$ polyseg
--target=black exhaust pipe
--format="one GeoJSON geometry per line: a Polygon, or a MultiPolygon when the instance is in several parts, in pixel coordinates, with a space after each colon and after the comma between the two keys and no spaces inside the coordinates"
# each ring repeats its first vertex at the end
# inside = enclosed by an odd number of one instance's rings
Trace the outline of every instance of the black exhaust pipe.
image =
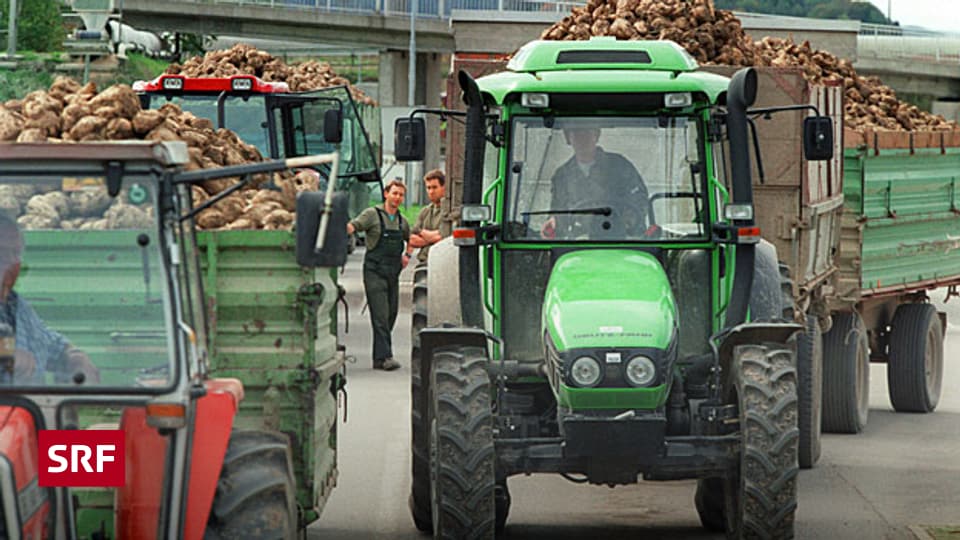
{"type": "MultiPolygon", "coordinates": [[[[757,93],[757,74],[753,68],[744,68],[735,73],[729,84],[727,94],[727,117],[726,122],[730,148],[732,183],[733,187],[732,200],[734,204],[753,204],[752,175],[749,147],[747,109],[754,104],[757,93]]],[[[731,300],[727,310],[726,327],[732,327],[744,323],[746,319],[754,272],[755,244],[738,244],[736,248],[736,266],[731,300]]],[[[754,218],[746,220],[735,220],[733,224],[739,227],[751,227],[755,225],[754,218]]]]}
{"type": "MultiPolygon", "coordinates": [[[[480,204],[482,197],[485,142],[485,114],[482,97],[475,80],[466,72],[462,70],[458,74],[458,79],[467,108],[465,128],[465,142],[462,205],[480,204]]],[[[465,327],[483,327],[483,317],[480,290],[479,246],[460,247],[459,256],[459,271],[461,314],[462,322],[465,327]]],[[[477,227],[480,223],[472,222],[463,222],[464,227],[477,227]]]]}

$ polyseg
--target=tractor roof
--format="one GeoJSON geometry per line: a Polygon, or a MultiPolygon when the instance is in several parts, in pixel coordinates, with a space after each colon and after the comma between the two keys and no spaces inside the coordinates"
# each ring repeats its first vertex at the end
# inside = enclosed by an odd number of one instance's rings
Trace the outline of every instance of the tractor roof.
{"type": "Polygon", "coordinates": [[[686,92],[703,93],[711,103],[715,103],[719,95],[726,91],[729,80],[725,77],[698,71],[699,65],[683,48],[671,41],[618,41],[612,38],[594,38],[588,41],[532,41],[521,48],[507,65],[507,71],[483,77],[478,80],[481,91],[491,96],[500,105],[508,95],[520,92],[597,93],[686,92]]]}
{"type": "Polygon", "coordinates": [[[684,49],[672,41],[619,41],[611,37],[594,37],[587,41],[554,41],[538,40],[530,42],[520,48],[507,65],[507,69],[516,72],[535,72],[577,69],[631,69],[678,72],[687,72],[694,71],[699,67],[695,59],[684,49]]]}
{"type": "Polygon", "coordinates": [[[153,93],[189,93],[193,92],[206,93],[234,92],[259,94],[274,93],[285,93],[290,92],[289,87],[286,82],[268,82],[251,75],[237,75],[219,78],[207,77],[188,77],[177,74],[164,74],[150,81],[136,81],[133,85],[134,91],[153,93]]]}

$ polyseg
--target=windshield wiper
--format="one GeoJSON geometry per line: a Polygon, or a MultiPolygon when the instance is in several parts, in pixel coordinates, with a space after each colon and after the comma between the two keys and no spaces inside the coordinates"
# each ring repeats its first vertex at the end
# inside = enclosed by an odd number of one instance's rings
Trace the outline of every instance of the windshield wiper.
{"type": "Polygon", "coordinates": [[[521,212],[521,216],[562,214],[571,215],[597,215],[610,216],[614,210],[610,207],[606,206],[604,207],[600,207],[577,209],[555,209],[539,211],[533,211],[521,212]]]}

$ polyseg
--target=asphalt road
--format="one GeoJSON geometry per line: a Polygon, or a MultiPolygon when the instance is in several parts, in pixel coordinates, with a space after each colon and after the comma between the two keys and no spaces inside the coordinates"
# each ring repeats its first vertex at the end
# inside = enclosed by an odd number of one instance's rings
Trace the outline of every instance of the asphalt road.
{"type": "MultiPolygon", "coordinates": [[[[796,531],[799,539],[913,539],[909,525],[960,523],[960,360],[960,298],[941,306],[948,314],[945,354],[946,364],[942,398],[937,412],[927,415],[893,413],[887,395],[885,365],[873,365],[871,375],[870,418],[865,432],[859,435],[824,435],[822,459],[814,470],[800,472],[796,531]]],[[[394,334],[395,352],[404,367],[394,372],[372,371],[370,353],[371,333],[366,313],[362,314],[363,296],[360,269],[362,250],[355,252],[342,277],[350,305],[349,333],[341,334],[355,363],[348,364],[348,420],[339,429],[339,481],[319,521],[309,529],[309,539],[423,539],[414,527],[407,508],[410,479],[409,418],[409,271],[402,276],[401,312],[394,334]]],[[[648,482],[614,488],[576,485],[552,474],[510,478],[509,483],[513,502],[504,538],[556,539],[595,538],[720,539],[702,529],[693,506],[694,482],[648,482]]],[[[939,304],[943,294],[937,291],[935,301],[939,304]]]]}

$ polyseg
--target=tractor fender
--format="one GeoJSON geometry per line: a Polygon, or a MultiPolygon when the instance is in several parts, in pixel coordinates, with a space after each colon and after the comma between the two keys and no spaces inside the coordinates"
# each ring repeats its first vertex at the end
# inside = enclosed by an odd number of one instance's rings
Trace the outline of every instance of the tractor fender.
{"type": "Polygon", "coordinates": [[[777,321],[782,320],[784,306],[782,306],[783,297],[781,286],[781,275],[779,269],[778,258],[775,246],[765,240],[761,240],[755,247],[754,275],[749,304],[750,314],[750,321],[777,321]]]}
{"type": "Polygon", "coordinates": [[[804,330],[804,326],[793,322],[749,322],[734,327],[725,332],[717,350],[719,362],[722,367],[721,373],[724,380],[721,388],[728,388],[732,382],[728,379],[734,371],[728,368],[732,365],[733,351],[736,346],[753,344],[772,343],[786,344],[794,335],[804,330]]]}
{"type": "Polygon", "coordinates": [[[0,510],[6,516],[17,522],[15,527],[24,538],[46,537],[48,533],[49,521],[52,505],[52,489],[39,487],[38,480],[39,465],[37,428],[34,413],[20,406],[0,406],[0,510]]]}
{"type": "Polygon", "coordinates": [[[185,540],[202,540],[205,531],[233,426],[240,402],[243,398],[243,385],[238,379],[220,378],[204,381],[207,391],[206,395],[198,400],[193,432],[190,467],[189,488],[184,533],[185,540]]]}
{"type": "Polygon", "coordinates": [[[453,244],[453,237],[448,237],[430,247],[428,262],[428,274],[427,283],[428,291],[427,327],[435,327],[451,324],[455,326],[462,326],[459,274],[459,262],[460,248],[453,244]]]}
{"type": "MultiPolygon", "coordinates": [[[[207,393],[197,400],[192,436],[186,519],[182,538],[190,540],[203,538],[234,420],[243,393],[241,383],[235,379],[211,379],[206,382],[207,393]]],[[[146,423],[146,412],[144,407],[129,407],[123,410],[120,427],[124,431],[127,468],[127,483],[118,489],[116,530],[118,538],[155,538],[164,479],[162,466],[143,466],[143,464],[163,464],[166,459],[167,440],[146,423]]]]}

